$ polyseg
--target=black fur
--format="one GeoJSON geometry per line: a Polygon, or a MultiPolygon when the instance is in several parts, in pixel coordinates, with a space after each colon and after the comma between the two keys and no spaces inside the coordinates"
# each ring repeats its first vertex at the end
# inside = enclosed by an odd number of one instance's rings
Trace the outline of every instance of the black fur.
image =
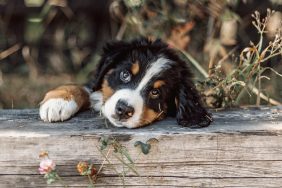
{"type": "Polygon", "coordinates": [[[142,74],[136,76],[132,82],[127,84],[122,84],[119,79],[119,74],[120,70],[125,69],[129,66],[137,59],[142,64],[141,68],[141,72],[144,72],[148,64],[159,57],[162,56],[174,62],[175,62],[170,69],[163,72],[155,78],[153,78],[152,82],[159,79],[165,80],[166,86],[161,88],[161,95],[158,99],[154,100],[148,98],[148,93],[151,89],[150,87],[146,88],[143,92],[144,97],[146,97],[146,104],[151,108],[158,112],[160,108],[164,111],[166,116],[171,115],[176,117],[178,124],[193,128],[208,126],[212,121],[212,117],[203,106],[199,95],[192,81],[192,75],[186,63],[181,59],[179,57],[174,50],[169,48],[167,44],[164,43],[160,40],[152,41],[142,38],[128,42],[115,42],[107,44],[104,48],[101,60],[97,67],[93,82],[90,84],[94,91],[101,90],[101,85],[104,79],[108,79],[109,85],[115,90],[122,88],[132,88],[137,87],[138,83],[142,77],[142,74]],[[116,70],[105,78],[105,74],[111,69],[115,69],[116,70]]]}

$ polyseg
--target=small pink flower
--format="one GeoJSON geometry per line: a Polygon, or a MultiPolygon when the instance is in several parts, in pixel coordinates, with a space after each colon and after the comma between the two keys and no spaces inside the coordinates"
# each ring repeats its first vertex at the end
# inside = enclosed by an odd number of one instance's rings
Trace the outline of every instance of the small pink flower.
{"type": "Polygon", "coordinates": [[[46,174],[52,171],[53,170],[55,170],[56,165],[53,160],[47,158],[43,159],[40,163],[40,166],[38,170],[39,170],[40,174],[46,174]]]}

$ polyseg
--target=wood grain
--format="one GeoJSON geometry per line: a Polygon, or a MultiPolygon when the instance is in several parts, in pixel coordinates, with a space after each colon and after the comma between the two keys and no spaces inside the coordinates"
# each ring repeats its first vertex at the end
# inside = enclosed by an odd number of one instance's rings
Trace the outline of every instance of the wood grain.
{"type": "MultiPolygon", "coordinates": [[[[127,148],[134,161],[140,177],[131,172],[127,173],[124,180],[126,186],[135,187],[143,186],[148,187],[282,187],[282,107],[261,107],[213,112],[215,121],[210,127],[199,129],[191,129],[178,126],[172,117],[144,128],[136,129],[115,128],[108,124],[102,117],[89,111],[82,113],[68,121],[60,123],[44,123],[39,119],[38,110],[0,110],[0,187],[47,187],[45,180],[38,172],[39,159],[38,154],[44,150],[48,151],[51,158],[56,162],[58,171],[70,187],[87,187],[87,179],[78,175],[75,168],[78,161],[92,161],[98,168],[104,159],[97,149],[103,136],[110,136],[114,137],[127,148]],[[149,138],[155,138],[159,141],[152,144],[151,152],[147,155],[140,154],[140,149],[133,146],[136,141],[146,142],[149,138]]],[[[122,181],[114,171],[106,165],[97,182],[97,187],[123,187],[122,181]]],[[[116,158],[110,157],[113,166],[121,172],[122,166],[116,158]]],[[[63,187],[57,183],[47,186],[50,187],[63,187]]]]}

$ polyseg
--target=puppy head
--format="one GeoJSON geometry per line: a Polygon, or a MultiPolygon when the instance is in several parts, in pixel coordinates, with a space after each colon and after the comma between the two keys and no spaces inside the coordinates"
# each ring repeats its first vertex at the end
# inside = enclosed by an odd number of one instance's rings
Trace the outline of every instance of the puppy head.
{"type": "Polygon", "coordinates": [[[92,86],[94,91],[101,91],[102,95],[102,105],[101,110],[105,117],[115,126],[132,128],[141,127],[154,121],[162,119],[168,115],[176,115],[178,123],[185,126],[189,126],[197,124],[201,126],[207,126],[211,120],[209,115],[200,103],[198,95],[191,80],[191,74],[185,63],[165,44],[159,40],[153,42],[143,38],[127,43],[123,42],[119,42],[108,44],[104,49],[101,61],[98,65],[94,82],[92,86]]]}

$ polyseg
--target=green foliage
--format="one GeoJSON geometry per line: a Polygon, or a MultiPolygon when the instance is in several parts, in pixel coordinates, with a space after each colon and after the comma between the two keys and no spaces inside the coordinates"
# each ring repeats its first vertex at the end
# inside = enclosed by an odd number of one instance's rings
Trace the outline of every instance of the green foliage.
{"type": "MultiPolygon", "coordinates": [[[[120,178],[124,185],[124,178],[128,172],[132,171],[135,175],[140,176],[135,166],[135,162],[130,155],[128,149],[119,142],[115,139],[117,138],[104,136],[100,140],[100,147],[97,147],[98,151],[101,155],[103,161],[98,170],[96,168],[94,164],[90,162],[85,162],[81,161],[77,164],[76,168],[78,172],[82,176],[87,176],[89,183],[89,187],[95,187],[96,180],[101,176],[101,172],[106,166],[112,169],[120,178]],[[116,159],[121,163],[123,171],[119,172],[116,166],[111,163],[112,157],[116,159]]],[[[45,152],[41,152],[40,157],[42,160],[40,164],[44,169],[41,169],[40,173],[44,173],[44,177],[46,180],[47,184],[51,184],[57,181],[59,181],[64,187],[68,187],[60,176],[55,169],[55,164],[48,156],[48,152],[44,151],[45,152]],[[48,163],[46,163],[46,159],[48,159],[48,163]],[[45,170],[46,164],[47,166],[45,170]]],[[[143,148],[142,150],[144,154],[148,154],[151,147],[151,143],[157,141],[157,139],[152,138],[144,143],[139,141],[135,143],[135,147],[140,144],[143,148]]]]}
{"type": "Polygon", "coordinates": [[[44,177],[46,180],[47,184],[49,184],[54,183],[57,179],[58,181],[58,176],[56,171],[52,170],[54,171],[51,171],[51,172],[44,175],[44,177]]]}
{"type": "MultiPolygon", "coordinates": [[[[214,72],[204,83],[207,87],[211,88],[212,87],[214,91],[213,94],[220,97],[225,96],[225,101],[226,105],[231,106],[235,103],[237,103],[241,92],[245,89],[249,90],[257,95],[257,100],[256,104],[260,106],[260,99],[269,100],[261,95],[261,79],[264,78],[261,74],[270,67],[263,67],[261,64],[274,57],[282,55],[282,42],[281,29],[277,31],[275,38],[265,47],[263,47],[264,33],[266,33],[266,26],[269,19],[274,12],[275,11],[267,10],[267,16],[261,20],[260,16],[260,12],[256,12],[252,16],[254,19],[253,24],[257,30],[260,36],[259,40],[256,45],[252,42],[250,42],[250,46],[243,49],[240,55],[240,60],[237,67],[228,75],[226,76],[220,72],[221,65],[219,63],[212,72],[214,72]],[[255,88],[255,85],[258,85],[258,89],[255,88]]],[[[273,100],[272,101],[273,104],[280,104],[273,100]]],[[[269,70],[276,72],[275,74],[281,75],[272,69],[269,70]]]]}
{"type": "Polygon", "coordinates": [[[139,146],[140,147],[143,154],[147,155],[149,152],[151,148],[151,145],[146,143],[144,143],[140,141],[136,141],[134,145],[135,147],[139,146]]]}

